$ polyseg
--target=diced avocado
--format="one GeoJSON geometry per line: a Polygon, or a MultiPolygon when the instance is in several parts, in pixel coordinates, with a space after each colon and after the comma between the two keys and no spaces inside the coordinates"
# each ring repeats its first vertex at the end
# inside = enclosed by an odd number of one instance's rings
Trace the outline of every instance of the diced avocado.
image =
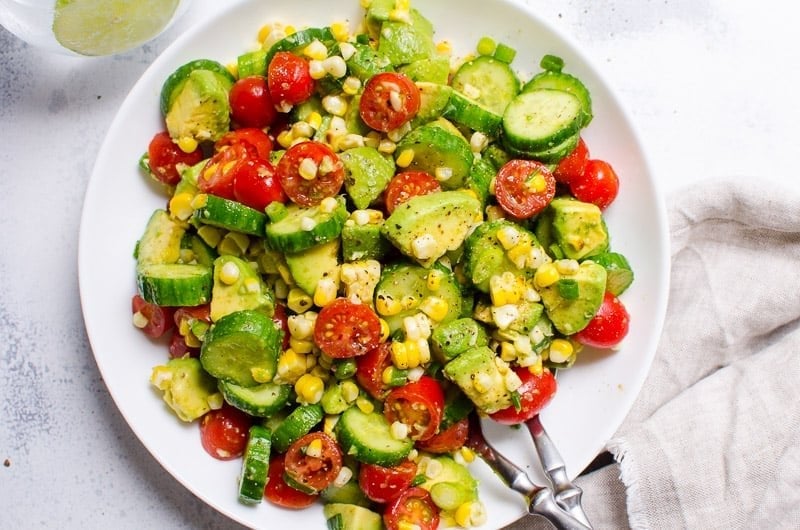
{"type": "Polygon", "coordinates": [[[167,129],[171,137],[176,140],[183,138],[192,138],[199,142],[206,141],[215,141],[229,131],[230,121],[230,109],[228,94],[230,87],[224,79],[218,74],[209,70],[194,70],[188,76],[185,83],[177,89],[165,118],[167,129]]]}
{"type": "Polygon", "coordinates": [[[482,220],[481,202],[473,196],[462,191],[444,191],[415,197],[398,206],[383,225],[382,232],[387,239],[404,254],[414,259],[424,267],[429,267],[449,250],[454,250],[462,244],[472,228],[482,220]]]}
{"type": "Polygon", "coordinates": [[[378,43],[378,51],[387,56],[393,65],[397,66],[407,64],[432,57],[435,52],[435,44],[433,38],[433,25],[415,9],[411,8],[409,22],[387,20],[381,25],[380,36],[378,43]]]}
{"type": "Polygon", "coordinates": [[[188,422],[195,420],[211,410],[209,399],[219,402],[221,397],[217,387],[217,380],[205,372],[199,360],[192,357],[172,358],[164,365],[160,365],[153,368],[150,379],[151,384],[163,392],[163,399],[181,420],[188,422]]]}
{"type": "Polygon", "coordinates": [[[446,364],[443,370],[444,376],[458,385],[480,410],[487,414],[512,406],[511,393],[507,388],[503,377],[494,360],[496,356],[492,350],[486,346],[480,346],[468,350],[446,364]]]}
{"type": "Polygon", "coordinates": [[[382,154],[375,147],[363,146],[349,149],[339,154],[345,169],[345,179],[344,184],[353,203],[358,209],[368,208],[381,194],[394,175],[396,167],[392,158],[382,154]]]}
{"type": "Polygon", "coordinates": [[[148,221],[144,233],[137,243],[135,253],[138,267],[154,264],[176,263],[180,258],[181,241],[185,233],[185,225],[173,218],[164,209],[156,209],[148,221]]]}
{"type": "Polygon", "coordinates": [[[445,84],[422,81],[417,81],[416,85],[419,91],[420,97],[420,108],[411,123],[413,129],[441,117],[447,106],[452,92],[452,88],[445,84]]]}
{"type": "Polygon", "coordinates": [[[348,105],[344,115],[345,125],[348,132],[357,134],[365,137],[371,130],[366,124],[361,117],[360,110],[360,106],[361,94],[355,94],[348,105]]]}
{"type": "Polygon", "coordinates": [[[186,263],[195,263],[207,266],[212,268],[214,260],[218,257],[217,250],[210,246],[195,232],[187,232],[182,239],[181,245],[182,253],[182,261],[186,263]]]}
{"type": "Polygon", "coordinates": [[[218,75],[222,84],[229,90],[236,80],[229,70],[222,64],[217,61],[206,59],[196,59],[182,65],[175,70],[163,83],[159,99],[160,110],[163,116],[167,115],[175,99],[180,92],[190,73],[196,70],[204,70],[213,72],[218,75]]]}
{"type": "Polygon", "coordinates": [[[382,23],[388,20],[391,12],[396,7],[396,0],[371,0],[368,5],[365,15],[366,26],[372,35],[377,35],[380,30],[382,23]]]}
{"type": "Polygon", "coordinates": [[[381,259],[388,251],[392,246],[381,233],[381,228],[384,222],[382,218],[373,220],[370,215],[370,222],[363,224],[356,223],[352,218],[344,223],[341,234],[343,260],[347,262],[368,259],[381,259]]]}
{"type": "Polygon", "coordinates": [[[230,255],[221,255],[214,262],[214,280],[210,310],[211,319],[215,322],[224,316],[231,313],[247,309],[257,310],[271,317],[274,310],[274,298],[271,292],[254,267],[240,258],[230,255]],[[227,282],[238,275],[237,279],[231,283],[227,282]]]}
{"type": "Polygon", "coordinates": [[[325,413],[331,415],[340,414],[351,405],[344,399],[341,382],[333,384],[329,384],[326,388],[321,398],[320,403],[325,413]]]}
{"type": "Polygon", "coordinates": [[[577,296],[564,296],[563,289],[559,289],[559,281],[539,290],[547,314],[552,323],[558,331],[566,335],[575,333],[583,329],[595,315],[602,303],[605,291],[607,274],[605,268],[590,260],[581,262],[576,274],[561,274],[562,279],[573,280],[577,290],[577,296]]]}
{"type": "Polygon", "coordinates": [[[450,72],[450,62],[448,57],[442,56],[436,56],[415,61],[401,67],[399,71],[403,73],[416,82],[428,82],[443,85],[447,85],[450,72]]]}
{"type": "Polygon", "coordinates": [[[326,504],[323,508],[323,514],[328,521],[335,518],[339,519],[338,523],[329,524],[329,528],[335,528],[343,530],[382,530],[383,525],[381,516],[365,507],[351,504],[332,503],[326,504]]]}
{"type": "Polygon", "coordinates": [[[411,150],[414,155],[408,169],[413,170],[424,171],[437,177],[443,189],[456,189],[462,186],[472,167],[474,157],[469,144],[453,125],[448,122],[442,122],[438,120],[411,130],[398,144],[395,153],[396,158],[400,156],[407,150],[411,150]],[[448,128],[447,125],[452,126],[455,130],[448,128]]]}
{"type": "Polygon", "coordinates": [[[526,335],[531,331],[541,318],[544,309],[541,303],[525,301],[524,300],[517,305],[518,311],[518,317],[508,326],[508,330],[520,333],[526,335]]]}
{"type": "Polygon", "coordinates": [[[353,478],[343,485],[339,486],[334,483],[323,489],[320,495],[324,503],[329,504],[339,503],[348,504],[353,504],[367,508],[372,504],[363,492],[358,483],[357,473],[353,478]]]}
{"type": "Polygon", "coordinates": [[[324,278],[332,278],[338,288],[339,280],[339,264],[338,253],[340,245],[338,238],[328,242],[297,253],[287,253],[285,257],[286,263],[298,287],[313,297],[315,291],[320,280],[324,278]]]}
{"type": "Polygon", "coordinates": [[[386,54],[375,49],[368,45],[354,44],[355,52],[346,62],[350,74],[358,78],[364,82],[373,76],[381,72],[394,71],[391,60],[386,54]]]}
{"type": "Polygon", "coordinates": [[[609,245],[609,235],[600,208],[593,204],[566,197],[558,197],[553,199],[548,207],[552,212],[552,231],[553,241],[559,246],[565,257],[580,260],[605,252],[609,245]]]}
{"type": "Polygon", "coordinates": [[[471,348],[478,346],[486,346],[488,342],[488,335],[484,327],[478,322],[471,318],[460,318],[441,325],[433,330],[431,337],[433,351],[439,361],[446,362],[456,357],[471,348]]]}
{"type": "Polygon", "coordinates": [[[453,458],[443,455],[431,458],[441,465],[441,470],[432,478],[428,477],[423,468],[427,463],[424,459],[420,464],[419,475],[427,477],[425,481],[419,486],[430,492],[433,501],[441,510],[453,512],[462,504],[478,500],[478,483],[465,466],[457,463],[453,458]]]}
{"type": "Polygon", "coordinates": [[[192,166],[186,167],[180,171],[181,179],[176,186],[173,195],[174,196],[180,193],[187,193],[193,196],[197,194],[198,192],[197,184],[199,175],[206,166],[208,160],[203,160],[192,166]]]}

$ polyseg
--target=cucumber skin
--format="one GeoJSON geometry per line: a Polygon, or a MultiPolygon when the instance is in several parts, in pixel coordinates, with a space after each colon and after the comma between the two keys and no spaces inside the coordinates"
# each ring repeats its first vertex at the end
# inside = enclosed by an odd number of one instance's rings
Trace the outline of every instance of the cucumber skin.
{"type": "Polygon", "coordinates": [[[160,109],[163,116],[166,116],[172,104],[173,96],[186,80],[191,72],[197,70],[208,70],[215,73],[227,86],[228,90],[234,84],[235,79],[231,73],[219,62],[207,59],[197,59],[184,64],[175,70],[163,83],[160,95],[160,109]]]}
{"type": "Polygon", "coordinates": [[[276,428],[272,434],[272,443],[275,450],[281,453],[286,452],[291,444],[312,430],[324,417],[324,412],[321,405],[317,404],[311,405],[301,405],[289,414],[289,416],[276,428]]]}
{"type": "Polygon", "coordinates": [[[579,99],[569,92],[550,89],[539,89],[521,93],[509,103],[503,116],[503,142],[505,147],[520,152],[538,152],[553,148],[580,131],[581,119],[581,105],[579,99]]]}
{"type": "Polygon", "coordinates": [[[255,417],[268,417],[277,411],[283,408],[287,404],[291,394],[291,387],[288,385],[279,385],[272,383],[265,383],[256,387],[242,387],[228,381],[219,381],[219,388],[226,402],[235,407],[255,417]],[[256,403],[258,396],[248,396],[244,394],[268,390],[269,386],[276,389],[274,400],[270,403],[256,403]]]}
{"type": "Polygon", "coordinates": [[[161,306],[172,307],[187,306],[194,307],[208,302],[211,298],[213,279],[212,268],[201,265],[179,264],[158,264],[146,265],[137,267],[137,288],[139,293],[146,302],[161,306]],[[191,275],[174,276],[173,271],[193,272],[191,275]]]}
{"type": "Polygon", "coordinates": [[[265,214],[239,202],[208,194],[206,204],[195,211],[193,215],[198,222],[255,236],[263,236],[267,222],[267,218],[265,214]]]}
{"type": "Polygon", "coordinates": [[[290,206],[293,212],[286,215],[279,221],[267,224],[265,231],[266,239],[270,249],[288,253],[297,253],[312,247],[332,240],[339,237],[344,224],[348,217],[348,213],[343,198],[339,197],[337,208],[329,214],[322,214],[318,212],[317,207],[306,208],[290,206]],[[299,225],[299,218],[303,216],[302,211],[315,211],[314,216],[317,223],[313,229],[308,231],[302,230],[299,225]],[[324,216],[321,221],[319,216],[324,216]],[[297,226],[291,226],[297,222],[297,226]]]}
{"type": "Polygon", "coordinates": [[[244,452],[239,484],[239,500],[247,504],[257,504],[262,501],[264,494],[264,489],[268,480],[268,475],[271,446],[271,434],[268,428],[258,425],[253,425],[249,431],[249,438],[244,452]]]}
{"type": "Polygon", "coordinates": [[[335,428],[337,439],[344,453],[352,455],[359,462],[389,467],[395,465],[407,458],[413,446],[412,439],[398,440],[392,437],[389,424],[382,414],[374,412],[368,414],[355,407],[351,407],[342,414],[335,428]],[[364,427],[370,427],[369,432],[364,432],[364,427]],[[383,443],[383,447],[378,446],[383,443]]]}

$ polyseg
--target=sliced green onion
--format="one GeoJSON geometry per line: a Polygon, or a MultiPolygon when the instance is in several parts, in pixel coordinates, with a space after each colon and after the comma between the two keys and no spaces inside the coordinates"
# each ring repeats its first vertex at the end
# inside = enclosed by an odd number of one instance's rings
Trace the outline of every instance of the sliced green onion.
{"type": "Polygon", "coordinates": [[[564,62],[562,58],[554,55],[547,54],[542,57],[540,63],[540,67],[545,70],[550,71],[557,72],[561,72],[564,66],[564,62]]]}
{"type": "Polygon", "coordinates": [[[478,41],[477,47],[477,51],[479,55],[484,56],[492,56],[495,52],[497,45],[495,41],[491,37],[485,36],[478,41]]]}
{"type": "Polygon", "coordinates": [[[288,208],[282,203],[278,201],[273,201],[265,208],[265,212],[269,218],[273,223],[277,222],[284,218],[288,213],[288,208]]]}
{"type": "Polygon", "coordinates": [[[505,63],[510,64],[514,59],[516,55],[516,50],[502,43],[499,43],[496,48],[494,52],[494,58],[505,63]]]}
{"type": "Polygon", "coordinates": [[[334,375],[337,380],[344,380],[354,376],[357,368],[355,359],[350,358],[336,361],[334,367],[334,375]]]}
{"type": "Polygon", "coordinates": [[[522,408],[520,395],[518,391],[517,390],[510,392],[511,396],[511,400],[512,404],[514,407],[515,411],[519,412],[522,408]]]}
{"type": "Polygon", "coordinates": [[[555,242],[548,247],[549,253],[556,259],[562,259],[564,258],[564,254],[561,248],[555,242]]]}
{"type": "Polygon", "coordinates": [[[579,286],[578,282],[574,279],[568,278],[558,280],[557,287],[560,295],[563,299],[568,300],[576,300],[579,296],[579,286]]]}

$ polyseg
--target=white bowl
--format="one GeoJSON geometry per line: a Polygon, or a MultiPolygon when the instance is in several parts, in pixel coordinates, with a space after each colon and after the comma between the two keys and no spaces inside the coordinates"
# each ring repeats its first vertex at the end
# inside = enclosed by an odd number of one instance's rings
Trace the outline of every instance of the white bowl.
{"type": "MultiPolygon", "coordinates": [[[[358,0],[254,1],[233,2],[220,16],[188,31],[162,54],[142,76],[120,108],[101,149],[86,194],[80,233],[79,266],[81,299],[87,330],[99,369],[117,406],[137,436],[164,468],[205,502],[238,522],[253,527],[277,527],[282,524],[324,529],[324,521],[318,506],[301,512],[283,510],[265,502],[255,508],[238,503],[236,490],[240,461],[222,462],[209,457],[200,446],[197,424],[183,425],[168,410],[148,381],[151,368],[166,359],[165,344],[152,342],[131,325],[130,298],[135,291],[133,247],[153,209],[165,206],[165,197],[146,183],[136,164],[154,133],[163,128],[158,102],[162,81],[178,66],[195,58],[211,58],[227,64],[253,45],[260,26],[277,20],[298,27],[324,25],[347,19],[354,29],[363,15],[358,0]]],[[[539,59],[547,52],[564,58],[567,71],[581,78],[591,91],[595,118],[583,133],[593,157],[609,161],[622,179],[618,200],[605,211],[614,250],[625,254],[635,271],[635,283],[621,296],[632,317],[630,333],[619,350],[612,353],[584,352],[575,367],[560,374],[558,394],[541,418],[565,459],[568,471],[574,477],[589,464],[620,425],[643,384],[655,352],[665,312],[669,273],[668,232],[665,209],[641,142],[626,111],[599,72],[567,37],[524,8],[507,0],[463,0],[456,9],[449,0],[428,0],[416,4],[434,24],[437,39],[451,40],[456,55],[470,54],[481,37],[487,35],[518,50],[513,66],[525,77],[538,70],[539,59]]],[[[500,528],[526,513],[522,497],[503,486],[481,461],[471,466],[481,482],[480,494],[488,509],[487,528],[500,528]]],[[[533,477],[544,482],[526,431],[491,425],[485,430],[498,449],[528,469],[533,477]]]]}

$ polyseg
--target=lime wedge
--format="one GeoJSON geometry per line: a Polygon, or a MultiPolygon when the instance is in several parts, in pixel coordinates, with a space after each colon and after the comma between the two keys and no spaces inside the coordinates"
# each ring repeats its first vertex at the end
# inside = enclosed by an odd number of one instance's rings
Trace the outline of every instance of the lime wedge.
{"type": "Polygon", "coordinates": [[[170,22],[181,0],[56,0],[53,28],[54,36],[62,46],[79,54],[90,56],[110,55],[131,49],[157,36],[170,22]]]}

